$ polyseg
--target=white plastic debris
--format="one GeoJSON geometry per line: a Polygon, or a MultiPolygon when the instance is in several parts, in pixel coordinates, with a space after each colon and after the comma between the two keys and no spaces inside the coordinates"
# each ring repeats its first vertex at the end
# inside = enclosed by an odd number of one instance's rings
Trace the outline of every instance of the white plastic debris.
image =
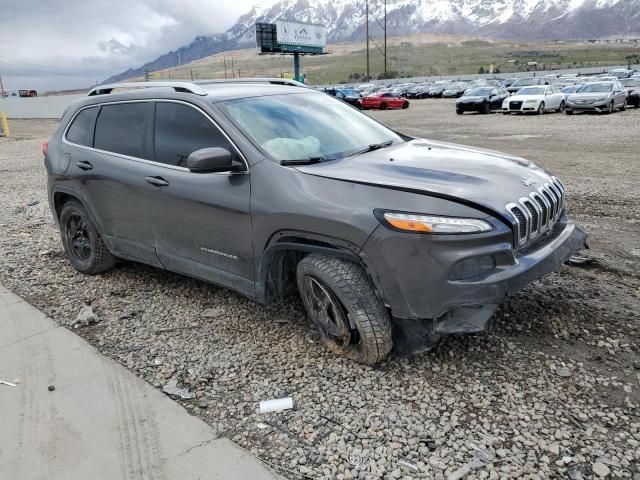
{"type": "Polygon", "coordinates": [[[182,399],[190,399],[194,397],[194,394],[189,391],[188,389],[184,388],[177,388],[177,379],[171,379],[167,384],[163,386],[163,391],[168,394],[180,397],[182,399]]]}
{"type": "Polygon", "coordinates": [[[277,412],[293,408],[293,401],[291,397],[284,398],[276,399],[261,401],[259,407],[259,413],[277,412]]]}
{"type": "Polygon", "coordinates": [[[14,387],[17,385],[14,383],[9,382],[1,380],[0,379],[0,384],[6,385],[9,386],[14,387]]]}

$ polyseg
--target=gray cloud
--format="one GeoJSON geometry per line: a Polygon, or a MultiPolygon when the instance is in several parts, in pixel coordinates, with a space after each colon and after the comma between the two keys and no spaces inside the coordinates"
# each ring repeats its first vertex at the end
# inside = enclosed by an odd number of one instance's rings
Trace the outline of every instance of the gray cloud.
{"type": "Polygon", "coordinates": [[[71,0],[56,1],[48,0],[0,0],[0,73],[6,88],[36,88],[41,90],[85,87],[130,67],[136,67],[166,52],[188,43],[196,36],[224,31],[255,4],[272,3],[273,0],[71,0]]]}

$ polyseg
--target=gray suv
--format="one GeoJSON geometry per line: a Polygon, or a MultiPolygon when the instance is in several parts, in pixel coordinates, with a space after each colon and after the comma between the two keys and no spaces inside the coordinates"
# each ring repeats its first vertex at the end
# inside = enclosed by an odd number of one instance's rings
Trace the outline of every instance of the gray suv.
{"type": "Polygon", "coordinates": [[[139,262],[198,278],[234,290],[263,303],[299,293],[307,312],[331,349],[364,363],[377,363],[393,349],[403,353],[432,349],[444,335],[485,331],[500,301],[555,268],[585,246],[586,236],[565,214],[565,188],[559,180],[527,160],[490,151],[410,137],[387,128],[352,107],[320,92],[282,80],[257,79],[202,83],[156,82],[99,86],[68,108],[44,151],[51,211],[60,226],[62,241],[71,265],[87,275],[109,270],[119,258],[139,262]]]}

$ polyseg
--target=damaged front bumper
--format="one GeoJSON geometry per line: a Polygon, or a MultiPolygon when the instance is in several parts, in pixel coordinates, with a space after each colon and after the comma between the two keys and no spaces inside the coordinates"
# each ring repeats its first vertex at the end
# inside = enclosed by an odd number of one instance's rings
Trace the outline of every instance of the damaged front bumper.
{"type": "MultiPolygon", "coordinates": [[[[585,233],[574,223],[563,217],[550,232],[533,245],[517,252],[513,251],[510,231],[503,232],[499,229],[491,235],[475,239],[469,238],[466,243],[459,241],[447,244],[440,239],[427,238],[420,236],[407,237],[405,241],[422,243],[422,249],[414,244],[412,260],[394,268],[395,282],[380,282],[385,299],[390,307],[394,318],[394,344],[397,350],[414,352],[428,349],[439,336],[447,334],[474,333],[486,330],[499,303],[535,280],[557,269],[572,256],[587,246],[585,233]],[[451,280],[451,274],[458,258],[495,258],[495,267],[482,276],[468,280],[451,280]],[[424,251],[425,255],[415,255],[420,250],[424,251]]],[[[389,259],[383,252],[397,243],[390,238],[379,239],[372,244],[380,249],[378,253],[389,259]]],[[[387,232],[378,232],[383,238],[387,232]]]]}

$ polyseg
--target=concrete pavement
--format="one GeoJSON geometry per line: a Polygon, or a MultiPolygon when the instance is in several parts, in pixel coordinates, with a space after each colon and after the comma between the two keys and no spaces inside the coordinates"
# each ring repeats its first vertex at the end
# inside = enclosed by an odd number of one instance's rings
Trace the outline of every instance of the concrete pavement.
{"type": "Polygon", "coordinates": [[[25,480],[148,479],[221,479],[272,480],[281,478],[227,439],[219,439],[208,425],[189,414],[179,405],[112,360],[104,356],[78,336],[62,327],[0,285],[0,380],[11,382],[20,381],[15,387],[0,384],[0,478],[25,480]],[[50,384],[56,386],[54,391],[47,390],[50,384]]]}

